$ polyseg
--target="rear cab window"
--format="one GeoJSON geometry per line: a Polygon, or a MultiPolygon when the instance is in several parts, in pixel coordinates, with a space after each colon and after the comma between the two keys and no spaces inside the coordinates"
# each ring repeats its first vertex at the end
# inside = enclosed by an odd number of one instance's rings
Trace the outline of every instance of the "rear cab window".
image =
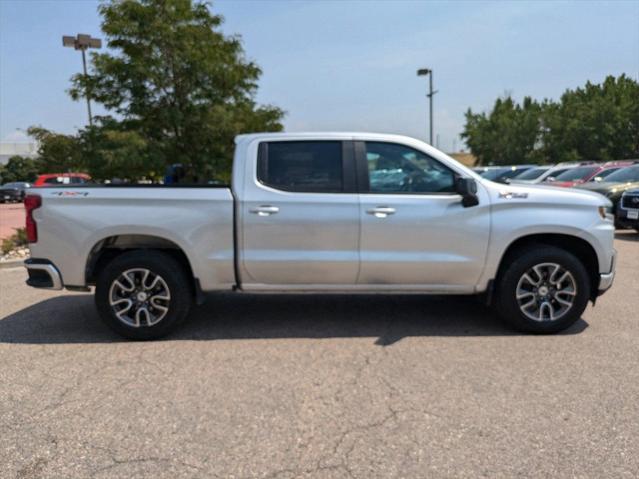
{"type": "Polygon", "coordinates": [[[273,141],[260,144],[257,168],[257,178],[259,182],[272,188],[288,192],[311,193],[341,193],[345,191],[343,141],[273,141]]]}

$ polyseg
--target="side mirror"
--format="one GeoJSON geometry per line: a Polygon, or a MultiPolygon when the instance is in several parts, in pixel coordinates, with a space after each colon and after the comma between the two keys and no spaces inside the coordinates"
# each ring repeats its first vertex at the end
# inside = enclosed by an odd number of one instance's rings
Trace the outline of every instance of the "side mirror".
{"type": "Polygon", "coordinates": [[[470,207],[475,206],[479,204],[479,200],[477,196],[477,185],[474,179],[461,177],[456,180],[456,192],[462,196],[462,205],[465,207],[470,207]]]}

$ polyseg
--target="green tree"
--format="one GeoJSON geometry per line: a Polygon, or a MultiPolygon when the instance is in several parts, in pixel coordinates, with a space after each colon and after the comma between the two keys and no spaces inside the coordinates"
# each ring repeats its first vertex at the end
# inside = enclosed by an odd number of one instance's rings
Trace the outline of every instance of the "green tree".
{"type": "Polygon", "coordinates": [[[93,179],[100,180],[110,180],[115,178],[132,181],[143,179],[157,181],[162,178],[165,168],[164,164],[155,157],[149,154],[147,140],[135,131],[122,130],[120,122],[102,120],[99,127],[88,128],[79,132],[79,139],[89,172],[93,179]]]}
{"type": "Polygon", "coordinates": [[[6,165],[0,165],[0,184],[23,181],[26,182],[33,182],[36,178],[38,174],[38,168],[34,159],[17,155],[10,157],[6,165]]]}
{"type": "MultiPolygon", "coordinates": [[[[245,59],[240,39],[236,36],[225,36],[220,30],[223,18],[210,12],[208,4],[186,0],[124,0],[100,4],[99,11],[103,18],[102,28],[107,38],[109,52],[92,55],[92,71],[90,75],[77,75],[72,78],[71,96],[77,100],[90,91],[91,98],[100,103],[122,120],[118,131],[136,132],[137,137],[127,136],[125,150],[133,146],[137,160],[164,165],[179,163],[184,165],[191,179],[229,178],[234,138],[238,133],[281,130],[282,110],[271,106],[258,106],[254,99],[261,70],[256,64],[245,59]]],[[[122,135],[113,133],[111,139],[123,140],[122,135]]]]}
{"type": "Polygon", "coordinates": [[[38,143],[38,157],[36,163],[39,173],[61,173],[75,171],[86,171],[86,162],[82,150],[82,146],[77,136],[60,134],[48,130],[41,127],[30,127],[27,131],[38,143]]]}
{"type": "Polygon", "coordinates": [[[585,87],[566,91],[562,96],[559,103],[546,102],[542,116],[544,128],[544,154],[554,161],[586,160],[601,161],[609,161],[639,157],[639,83],[621,74],[618,78],[609,75],[602,84],[586,83],[585,87]]]}
{"type": "Polygon", "coordinates": [[[492,164],[499,165],[528,163],[539,159],[540,123],[540,105],[529,97],[525,97],[521,105],[516,103],[510,96],[497,99],[492,110],[488,113],[473,113],[470,108],[466,113],[466,123],[462,135],[471,151],[477,158],[477,163],[481,165],[492,164]]]}
{"type": "Polygon", "coordinates": [[[471,151],[478,159],[478,164],[512,164],[532,162],[590,161],[610,161],[639,157],[639,83],[621,74],[618,78],[609,75],[602,84],[586,83],[585,87],[566,91],[557,103],[547,99],[539,103],[527,97],[520,106],[509,97],[498,99],[490,113],[475,114],[469,109],[466,114],[466,123],[462,135],[471,151]]]}

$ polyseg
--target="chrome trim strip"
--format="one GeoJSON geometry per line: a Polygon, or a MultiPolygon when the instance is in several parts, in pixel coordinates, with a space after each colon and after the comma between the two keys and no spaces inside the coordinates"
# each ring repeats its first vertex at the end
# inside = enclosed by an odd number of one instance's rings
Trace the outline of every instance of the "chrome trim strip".
{"type": "Polygon", "coordinates": [[[609,289],[612,285],[614,280],[615,274],[614,270],[613,272],[605,274],[600,274],[599,292],[603,292],[609,289]]]}
{"type": "Polygon", "coordinates": [[[613,249],[611,262],[610,269],[610,273],[600,273],[599,289],[599,293],[602,293],[608,290],[612,285],[614,280],[616,268],[617,250],[613,249]]]}
{"type": "Polygon", "coordinates": [[[29,270],[29,269],[38,270],[42,270],[48,273],[52,281],[52,286],[48,287],[38,287],[38,289],[61,290],[63,289],[62,279],[56,267],[51,264],[25,263],[25,267],[29,270]]]}

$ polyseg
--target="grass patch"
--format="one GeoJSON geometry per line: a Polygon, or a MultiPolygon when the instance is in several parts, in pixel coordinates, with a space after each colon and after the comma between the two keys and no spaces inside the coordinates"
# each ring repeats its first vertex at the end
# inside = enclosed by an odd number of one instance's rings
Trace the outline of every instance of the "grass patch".
{"type": "Polygon", "coordinates": [[[26,232],[25,228],[18,228],[14,234],[8,238],[2,240],[2,243],[0,247],[2,254],[6,254],[14,249],[28,245],[27,239],[26,232]]]}

